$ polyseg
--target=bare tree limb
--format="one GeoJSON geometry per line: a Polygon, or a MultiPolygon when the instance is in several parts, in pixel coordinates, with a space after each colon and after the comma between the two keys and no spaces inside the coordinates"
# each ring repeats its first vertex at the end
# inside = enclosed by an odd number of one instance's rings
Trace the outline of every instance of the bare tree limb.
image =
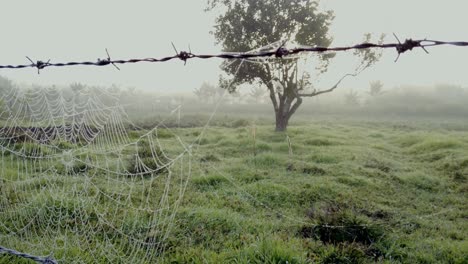
{"type": "Polygon", "coordinates": [[[355,77],[357,76],[369,66],[365,66],[365,67],[361,69],[354,73],[349,73],[343,76],[330,88],[326,90],[321,90],[317,91],[315,88],[312,93],[306,94],[297,94],[298,97],[313,97],[322,94],[331,92],[335,90],[339,86],[342,81],[348,77],[355,77]]]}
{"type": "Polygon", "coordinates": [[[275,112],[276,110],[277,112],[279,108],[275,93],[274,85],[273,82],[270,81],[270,82],[266,84],[269,90],[270,96],[271,101],[272,101],[275,112]]]}
{"type": "Polygon", "coordinates": [[[268,65],[265,65],[265,68],[267,72],[269,79],[269,80],[262,80],[267,87],[269,91],[270,95],[270,98],[272,102],[275,112],[277,112],[279,108],[275,93],[274,85],[270,68],[268,65]]]}

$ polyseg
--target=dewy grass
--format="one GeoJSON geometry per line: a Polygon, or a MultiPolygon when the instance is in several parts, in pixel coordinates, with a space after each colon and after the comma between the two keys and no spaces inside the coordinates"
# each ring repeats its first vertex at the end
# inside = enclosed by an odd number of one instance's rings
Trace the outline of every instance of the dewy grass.
{"type": "MultiPolygon", "coordinates": [[[[161,263],[463,263],[467,263],[468,236],[464,230],[468,230],[467,216],[468,166],[468,132],[443,130],[421,132],[419,128],[379,123],[375,130],[370,123],[364,125],[353,123],[318,123],[292,127],[288,133],[291,145],[286,140],[286,134],[273,132],[271,126],[255,125],[255,132],[239,123],[238,128],[223,127],[209,128],[205,133],[206,141],[199,145],[193,159],[192,175],[173,221],[169,222],[171,231],[165,241],[165,253],[161,263]]],[[[162,181],[146,179],[119,178],[120,185],[108,185],[102,172],[97,171],[86,185],[80,177],[63,174],[53,180],[35,174],[36,179],[23,179],[15,186],[6,184],[14,179],[8,174],[15,168],[5,159],[0,189],[3,194],[0,200],[0,232],[15,225],[16,221],[46,221],[53,218],[56,226],[69,227],[84,232],[61,234],[58,230],[56,238],[41,236],[41,229],[29,233],[30,238],[60,244],[54,255],[71,259],[81,255],[84,261],[125,260],[125,252],[115,252],[115,256],[98,255],[100,244],[92,256],[79,248],[80,243],[91,245],[100,241],[111,241],[123,244],[145,256],[145,247],[135,247],[128,238],[138,238],[142,244],[158,237],[158,233],[145,221],[155,212],[127,213],[124,206],[115,202],[130,201],[126,204],[134,209],[142,200],[142,193],[151,193],[150,199],[159,200],[166,187],[162,181]],[[2,204],[18,202],[10,195],[29,201],[35,210],[1,213],[2,204]],[[113,232],[109,226],[99,220],[105,212],[117,215],[114,219],[125,219],[122,231],[130,237],[113,232]],[[50,194],[46,192],[36,197],[30,197],[26,190],[42,188],[42,180],[61,192],[50,194]],[[103,231],[94,233],[98,237],[91,237],[84,231],[93,229],[91,225],[98,225],[103,231]],[[81,192],[89,197],[85,199],[67,193],[68,191],[81,192]],[[55,220],[52,214],[59,210],[64,217],[55,220]],[[95,199],[102,203],[98,208],[90,207],[95,199]],[[128,189],[138,190],[128,195],[128,189]],[[89,226],[77,226],[85,221],[89,226]]],[[[127,153],[129,170],[135,166],[131,162],[132,155],[138,150],[141,158],[152,155],[148,148],[149,142],[142,142],[137,149],[132,149],[127,153]]],[[[200,134],[196,128],[186,128],[182,122],[179,132],[186,142],[192,142],[200,134]]],[[[160,130],[171,152],[171,142],[176,142],[176,138],[166,135],[166,131],[160,130]]],[[[34,252],[42,252],[49,248],[45,243],[43,248],[36,248],[34,252]]],[[[12,258],[0,259],[0,263],[10,263],[12,258]]],[[[0,236],[0,244],[11,238],[0,236]]],[[[21,249],[21,240],[14,243],[21,249]]],[[[147,162],[148,167],[158,166],[147,162]]],[[[170,176],[161,173],[161,178],[170,176]]]]}

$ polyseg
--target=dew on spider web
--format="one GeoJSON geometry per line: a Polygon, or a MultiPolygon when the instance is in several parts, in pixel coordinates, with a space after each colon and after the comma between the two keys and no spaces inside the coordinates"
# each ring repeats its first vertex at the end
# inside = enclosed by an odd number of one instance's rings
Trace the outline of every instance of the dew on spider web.
{"type": "Polygon", "coordinates": [[[66,150],[62,152],[62,155],[61,160],[62,164],[66,167],[67,171],[70,171],[71,169],[74,165],[74,155],[72,151],[70,150],[66,150]]]}
{"type": "Polygon", "coordinates": [[[68,263],[92,262],[99,258],[111,262],[154,262],[163,254],[165,242],[190,173],[190,156],[186,152],[167,154],[158,142],[157,131],[159,126],[151,128],[149,132],[141,135],[136,139],[129,137],[127,127],[130,121],[116,97],[107,91],[95,88],[76,92],[65,91],[57,89],[37,88],[30,90],[12,89],[0,95],[3,106],[0,111],[5,119],[0,129],[1,166],[2,192],[0,196],[0,245],[10,248],[19,248],[36,255],[47,255],[53,251],[56,259],[68,263]]]}

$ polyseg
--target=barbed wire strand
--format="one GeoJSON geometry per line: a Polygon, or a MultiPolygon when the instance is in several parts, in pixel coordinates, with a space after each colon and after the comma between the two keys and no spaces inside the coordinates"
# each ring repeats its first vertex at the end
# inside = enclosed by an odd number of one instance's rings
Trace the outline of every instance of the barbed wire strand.
{"type": "Polygon", "coordinates": [[[128,64],[144,62],[154,63],[157,62],[165,62],[177,59],[182,60],[186,64],[189,59],[210,59],[214,58],[227,59],[246,59],[272,57],[281,58],[300,53],[315,53],[338,52],[353,50],[359,50],[376,48],[385,49],[392,48],[396,49],[398,55],[395,61],[397,61],[400,55],[415,48],[421,48],[428,54],[427,47],[440,46],[444,45],[464,47],[468,46],[468,41],[448,41],[430,40],[426,39],[420,40],[406,39],[403,43],[394,35],[398,42],[394,43],[379,44],[366,42],[352,46],[332,47],[322,47],[318,46],[310,47],[301,47],[289,49],[283,45],[275,50],[254,52],[233,52],[207,55],[191,53],[191,50],[178,52],[173,43],[173,45],[176,55],[159,58],[138,58],[122,60],[112,60],[106,48],[107,58],[103,59],[97,59],[97,61],[67,62],[62,62],[54,63],[49,60],[45,61],[39,60],[35,62],[30,58],[25,56],[32,64],[8,65],[0,65],[0,69],[10,69],[33,68],[37,68],[38,72],[43,69],[48,67],[85,66],[105,66],[112,65],[120,70],[117,64],[128,64]]]}
{"type": "Polygon", "coordinates": [[[58,262],[50,255],[46,257],[42,257],[36,256],[21,252],[17,251],[13,249],[6,248],[2,246],[0,246],[0,254],[5,253],[16,256],[22,258],[24,258],[32,260],[38,263],[45,264],[58,264],[58,262]]]}

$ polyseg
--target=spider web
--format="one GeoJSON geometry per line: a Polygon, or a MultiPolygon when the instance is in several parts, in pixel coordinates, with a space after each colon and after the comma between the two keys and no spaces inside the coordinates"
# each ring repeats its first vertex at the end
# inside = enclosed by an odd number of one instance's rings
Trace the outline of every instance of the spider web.
{"type": "Polygon", "coordinates": [[[2,117],[6,117],[0,130],[1,173],[0,220],[0,238],[2,245],[41,255],[53,252],[56,259],[66,262],[95,262],[101,260],[108,262],[152,262],[164,252],[164,242],[168,236],[173,219],[190,175],[190,154],[184,148],[178,153],[169,153],[164,150],[163,143],[158,137],[158,126],[134,138],[128,133],[126,116],[116,97],[99,88],[65,94],[62,90],[37,88],[29,91],[11,89],[1,96],[3,104],[2,117]]]}
{"type": "MultiPolygon", "coordinates": [[[[176,214],[191,175],[192,147],[199,142],[219,106],[220,99],[208,121],[195,141],[186,144],[175,134],[170,137],[159,135],[160,131],[168,132],[163,121],[150,130],[140,130],[129,118],[117,94],[98,88],[73,89],[69,91],[53,88],[37,88],[29,89],[9,88],[0,95],[0,245],[38,256],[53,254],[54,259],[64,263],[154,263],[162,259],[176,214]]],[[[180,119],[180,106],[169,114],[180,119]]]]}

